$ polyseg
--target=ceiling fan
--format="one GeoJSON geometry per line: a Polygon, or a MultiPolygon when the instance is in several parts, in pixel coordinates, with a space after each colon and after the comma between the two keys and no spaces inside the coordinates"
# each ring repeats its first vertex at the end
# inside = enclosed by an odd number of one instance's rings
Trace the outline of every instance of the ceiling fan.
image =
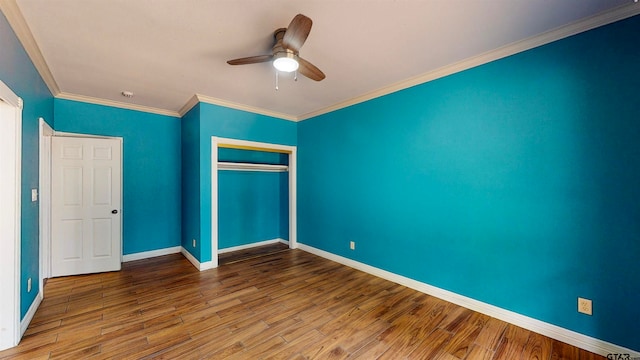
{"type": "Polygon", "coordinates": [[[289,72],[297,71],[301,74],[315,81],[320,81],[325,78],[325,74],[317,67],[299,56],[299,51],[309,35],[312,25],[312,20],[304,15],[298,14],[293,19],[287,28],[280,28],[274,31],[275,44],[272,48],[272,55],[262,55],[240,58],[227,61],[229,65],[242,65],[259,63],[272,61],[275,68],[280,71],[289,72]]]}

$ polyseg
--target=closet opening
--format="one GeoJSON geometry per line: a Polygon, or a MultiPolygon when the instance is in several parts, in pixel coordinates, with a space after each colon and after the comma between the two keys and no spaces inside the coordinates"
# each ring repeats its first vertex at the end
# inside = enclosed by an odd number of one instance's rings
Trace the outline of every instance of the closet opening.
{"type": "Polygon", "coordinates": [[[296,148],[292,146],[217,138],[212,138],[212,192],[212,261],[216,267],[222,262],[232,262],[238,259],[254,257],[288,248],[296,248],[295,197],[295,188],[296,148]]]}

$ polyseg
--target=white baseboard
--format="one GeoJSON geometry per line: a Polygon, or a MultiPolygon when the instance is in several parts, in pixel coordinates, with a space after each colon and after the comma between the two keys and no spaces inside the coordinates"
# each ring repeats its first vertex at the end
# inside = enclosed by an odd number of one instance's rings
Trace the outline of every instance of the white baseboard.
{"type": "MultiPolygon", "coordinates": [[[[198,270],[202,271],[215,268],[217,267],[217,262],[211,261],[201,263],[187,250],[183,247],[178,247],[180,250],[177,252],[181,252],[185,258],[191,262],[198,270]]],[[[267,245],[280,242],[287,244],[290,242],[282,239],[278,238],[276,239],[268,240],[255,243],[222,249],[218,250],[219,254],[233,251],[242,250],[258,246],[267,245]]]]}
{"type": "Polygon", "coordinates": [[[181,246],[177,246],[173,247],[154,250],[123,255],[123,262],[126,262],[138,260],[155,257],[167,255],[171,254],[180,253],[182,248],[181,246]]]}
{"type": "Polygon", "coordinates": [[[365,264],[360,262],[327,252],[298,242],[299,249],[342,264],[430,295],[469,309],[495,318],[520,327],[606,357],[609,354],[628,354],[632,357],[640,357],[640,352],[629,349],[557,326],[501,308],[424,283],[365,264]]]}
{"type": "Polygon", "coordinates": [[[34,316],[41,303],[43,299],[43,293],[39,291],[29,309],[20,323],[20,338],[22,338],[34,316]]]}
{"type": "Polygon", "coordinates": [[[276,239],[267,240],[238,246],[221,249],[217,250],[219,254],[236,251],[243,250],[255,247],[273,244],[276,243],[282,243],[288,245],[289,241],[280,238],[276,238],[276,239]]]}
{"type": "Polygon", "coordinates": [[[181,252],[185,258],[191,262],[198,270],[202,271],[214,268],[216,267],[213,261],[204,262],[202,263],[197,260],[189,251],[182,247],[179,248],[181,248],[181,252]]]}

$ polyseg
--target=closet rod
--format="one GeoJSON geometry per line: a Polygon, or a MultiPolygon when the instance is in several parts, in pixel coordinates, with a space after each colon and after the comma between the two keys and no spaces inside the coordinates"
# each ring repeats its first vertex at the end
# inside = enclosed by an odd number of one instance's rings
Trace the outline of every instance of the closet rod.
{"type": "Polygon", "coordinates": [[[284,172],[288,171],[288,166],[286,165],[265,164],[251,163],[227,162],[218,162],[218,170],[226,170],[249,171],[277,172],[284,172]]]}

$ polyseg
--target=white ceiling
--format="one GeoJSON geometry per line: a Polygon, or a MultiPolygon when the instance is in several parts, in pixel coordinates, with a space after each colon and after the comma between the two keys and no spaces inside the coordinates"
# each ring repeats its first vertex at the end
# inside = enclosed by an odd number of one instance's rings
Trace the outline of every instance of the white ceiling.
{"type": "MultiPolygon", "coordinates": [[[[53,80],[46,80],[56,96],[110,102],[120,102],[173,114],[184,112],[186,104],[197,94],[207,101],[295,120],[301,119],[462,69],[596,26],[638,13],[640,5],[629,0],[278,0],[0,0],[18,5],[12,15],[3,9],[15,29],[15,19],[24,18],[28,30],[19,35],[24,44],[30,33],[47,66],[38,65],[40,72],[49,70],[53,80]],[[286,27],[298,12],[313,19],[313,29],[299,54],[320,68],[328,77],[318,83],[301,76],[296,83],[290,76],[281,76],[279,92],[274,89],[274,70],[270,63],[238,66],[227,65],[227,59],[270,53],[275,28],[286,27]],[[131,100],[120,96],[124,89],[136,94],[131,100]]],[[[34,48],[27,49],[33,59],[34,48]]]]}

